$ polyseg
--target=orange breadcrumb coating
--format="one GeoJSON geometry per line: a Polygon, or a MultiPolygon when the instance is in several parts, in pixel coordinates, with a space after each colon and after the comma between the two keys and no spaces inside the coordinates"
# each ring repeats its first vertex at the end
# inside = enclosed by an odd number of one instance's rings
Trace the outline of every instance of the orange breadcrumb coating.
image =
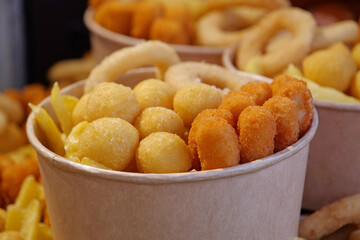
{"type": "Polygon", "coordinates": [[[272,97],[272,90],[270,84],[266,82],[254,81],[256,82],[249,82],[241,87],[241,91],[248,93],[252,96],[255,102],[255,104],[260,106],[268,99],[272,97]]]}
{"type": "Polygon", "coordinates": [[[227,94],[223,100],[219,107],[221,109],[226,109],[230,111],[233,115],[234,118],[236,122],[240,114],[246,107],[250,106],[255,105],[255,102],[251,95],[242,91],[232,91],[227,94]]]}

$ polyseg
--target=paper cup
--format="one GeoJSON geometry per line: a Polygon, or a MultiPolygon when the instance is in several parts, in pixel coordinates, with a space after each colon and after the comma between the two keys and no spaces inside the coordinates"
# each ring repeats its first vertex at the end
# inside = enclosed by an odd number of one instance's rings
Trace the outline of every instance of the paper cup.
{"type": "MultiPolygon", "coordinates": [[[[196,240],[201,239],[213,240],[218,239],[236,240],[243,239],[265,239],[288,240],[297,235],[309,144],[317,129],[318,121],[316,111],[311,128],[297,143],[278,153],[260,160],[230,168],[196,172],[165,174],[147,174],[105,170],[79,164],[66,159],[51,152],[39,141],[37,126],[34,121],[34,114],[30,115],[27,124],[28,137],[37,152],[48,206],[54,239],[60,240],[119,239],[129,239],[133,240],[148,239],[196,240]]],[[[149,73],[137,71],[120,78],[120,82],[133,87],[137,82],[150,77],[149,73]]],[[[61,92],[79,97],[83,94],[84,81],[68,87],[61,92]]],[[[52,114],[49,97],[40,104],[52,114]]]]}
{"type": "MultiPolygon", "coordinates": [[[[102,59],[110,54],[115,51],[124,47],[133,46],[146,40],[140,39],[120,34],[110,31],[98,24],[93,20],[94,11],[89,8],[85,11],[84,18],[84,22],[86,26],[90,32],[90,36],[91,48],[94,58],[97,63],[101,62],[102,59]]],[[[203,61],[207,62],[221,65],[222,62],[221,59],[224,47],[211,47],[188,45],[180,45],[170,44],[176,51],[179,55],[182,61],[203,61]]]]}
{"type": "MultiPolygon", "coordinates": [[[[302,207],[309,210],[316,210],[340,198],[360,192],[360,183],[359,179],[360,167],[360,143],[358,140],[360,133],[360,105],[314,100],[314,104],[318,112],[320,122],[318,130],[312,142],[311,141],[307,170],[302,207]]],[[[226,68],[241,74],[250,74],[241,72],[235,67],[234,63],[235,51],[236,47],[235,45],[225,49],[223,57],[223,63],[226,68]]],[[[266,78],[261,76],[259,78],[266,78]]]]}

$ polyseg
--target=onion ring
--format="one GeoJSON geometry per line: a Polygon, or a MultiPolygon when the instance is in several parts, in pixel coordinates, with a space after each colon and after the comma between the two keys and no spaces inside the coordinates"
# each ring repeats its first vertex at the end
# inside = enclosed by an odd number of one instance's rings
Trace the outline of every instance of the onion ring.
{"type": "Polygon", "coordinates": [[[355,194],[341,199],[323,207],[314,213],[309,216],[305,218],[300,222],[299,229],[299,236],[307,239],[308,240],[315,240],[320,239],[324,236],[328,235],[345,225],[350,224],[360,224],[360,194],[355,194]]]}
{"type": "Polygon", "coordinates": [[[220,0],[222,1],[216,0],[207,0],[209,9],[220,9],[242,5],[257,7],[269,9],[276,9],[280,8],[289,7],[291,3],[287,0],[220,0]]]}
{"type": "Polygon", "coordinates": [[[157,67],[162,75],[170,65],[180,62],[180,58],[173,48],[166,44],[159,41],[148,41],[134,46],[121,49],[113,53],[107,57],[97,66],[92,70],[85,84],[84,92],[87,93],[93,89],[97,85],[102,82],[113,81],[119,76],[134,68],[141,67],[147,65],[153,65],[157,67]]]}
{"type": "Polygon", "coordinates": [[[239,7],[225,11],[214,11],[207,14],[200,18],[197,23],[196,32],[196,37],[198,45],[211,46],[224,46],[232,44],[237,42],[241,40],[247,34],[251,31],[252,27],[250,27],[254,24],[268,12],[267,10],[253,7],[243,6],[244,7],[239,7]],[[229,28],[233,28],[230,22],[243,23],[242,26],[235,26],[241,30],[229,31],[223,29],[229,28]]]}
{"type": "Polygon", "coordinates": [[[278,74],[290,64],[288,63],[299,64],[304,57],[309,53],[316,29],[316,22],[310,13],[304,10],[297,8],[288,8],[286,9],[281,9],[270,13],[260,20],[258,24],[253,29],[242,41],[237,51],[237,55],[236,64],[239,69],[244,69],[250,60],[256,57],[259,57],[263,75],[272,77],[278,74]],[[288,29],[292,34],[291,40],[282,46],[282,51],[275,51],[262,54],[264,48],[268,41],[281,30],[288,29]]]}
{"type": "Polygon", "coordinates": [[[164,81],[168,83],[174,90],[178,90],[190,84],[201,81],[202,82],[210,85],[214,85],[219,88],[224,89],[236,90],[240,89],[243,85],[250,81],[244,77],[237,74],[217,65],[201,62],[182,62],[177,64],[173,65],[167,70],[165,74],[164,81]]]}

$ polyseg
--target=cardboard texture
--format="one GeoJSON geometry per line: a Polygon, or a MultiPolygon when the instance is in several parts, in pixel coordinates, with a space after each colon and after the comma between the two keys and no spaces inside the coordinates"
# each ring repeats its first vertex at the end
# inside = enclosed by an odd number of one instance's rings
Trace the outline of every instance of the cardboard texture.
{"type": "MultiPolygon", "coordinates": [[[[93,14],[94,14],[92,9],[86,9],[84,16],[84,22],[86,26],[90,32],[90,39],[92,51],[96,62],[99,63],[106,56],[115,51],[124,47],[132,46],[144,41],[146,41],[142,39],[138,39],[128,36],[112,32],[104,28],[98,24],[93,20],[93,14]]],[[[205,47],[201,46],[179,45],[170,45],[176,50],[180,57],[182,61],[203,61],[217,64],[221,65],[221,59],[224,48],[222,47],[205,47]]]]}
{"type": "MultiPolygon", "coordinates": [[[[319,128],[310,146],[309,155],[302,208],[310,210],[316,210],[340,198],[360,192],[360,183],[359,179],[360,167],[360,143],[358,140],[360,132],[360,105],[339,103],[318,100],[314,100],[314,104],[318,112],[319,118],[319,128]]],[[[223,64],[226,68],[244,75],[255,75],[242,72],[235,67],[233,62],[235,55],[236,46],[234,45],[225,50],[222,58],[223,64]]],[[[265,77],[257,76],[263,78],[265,77]]]]}
{"type": "MultiPolygon", "coordinates": [[[[297,235],[309,145],[317,129],[318,120],[316,111],[311,129],[297,143],[282,151],[264,159],[230,168],[206,171],[171,174],[146,174],[104,170],[82,165],[68,160],[49,151],[37,138],[37,126],[34,122],[34,117],[31,113],[27,123],[27,132],[31,143],[37,151],[50,217],[54,240],[125,239],[138,240],[142,239],[155,240],[181,239],[234,240],[244,239],[249,240],[267,239],[288,240],[297,235]]],[[[133,87],[139,80],[148,78],[152,75],[140,69],[124,76],[118,81],[133,87]]],[[[79,82],[63,90],[64,93],[81,96],[84,82],[79,82]]],[[[51,108],[48,97],[41,105],[47,109],[51,108]]]]}

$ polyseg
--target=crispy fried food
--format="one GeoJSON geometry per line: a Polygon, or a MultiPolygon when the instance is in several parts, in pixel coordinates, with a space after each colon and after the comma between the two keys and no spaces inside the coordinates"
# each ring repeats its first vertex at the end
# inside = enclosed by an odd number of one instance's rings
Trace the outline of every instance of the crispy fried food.
{"type": "Polygon", "coordinates": [[[74,126],[78,124],[83,121],[85,115],[87,110],[87,102],[90,96],[89,92],[88,94],[85,94],[81,97],[73,110],[72,115],[72,121],[74,126]]]}
{"type": "Polygon", "coordinates": [[[357,71],[356,75],[355,76],[352,81],[350,88],[350,94],[354,97],[358,99],[360,99],[360,71],[357,71]]]}
{"type": "Polygon", "coordinates": [[[301,137],[307,130],[311,124],[311,122],[313,115],[313,101],[311,93],[309,89],[307,88],[306,83],[302,80],[285,75],[280,75],[275,77],[272,84],[273,96],[277,95],[290,98],[295,104],[298,112],[299,130],[299,136],[301,137]]]}
{"type": "Polygon", "coordinates": [[[7,115],[4,111],[0,109],[0,137],[6,130],[7,126],[9,122],[9,120],[7,115]]]}
{"type": "Polygon", "coordinates": [[[152,23],[157,18],[162,16],[164,11],[163,6],[160,2],[152,1],[140,1],[142,2],[138,2],[133,14],[131,27],[130,34],[132,37],[139,38],[148,39],[149,37],[149,30],[152,23]]]}
{"type": "Polygon", "coordinates": [[[289,7],[292,4],[287,0],[208,0],[208,3],[209,9],[222,9],[236,6],[243,5],[257,7],[269,9],[274,10],[274,9],[283,8],[289,7]]]}
{"type": "Polygon", "coordinates": [[[121,49],[111,54],[92,70],[86,82],[84,92],[87,93],[93,89],[98,84],[102,82],[113,81],[119,76],[134,68],[141,67],[147,65],[153,65],[157,67],[163,75],[168,67],[180,61],[179,57],[175,50],[168,45],[159,41],[148,41],[137,45],[121,49]]]}
{"type": "Polygon", "coordinates": [[[340,42],[326,49],[316,51],[308,56],[304,59],[302,64],[305,77],[323,86],[331,87],[343,92],[347,90],[350,87],[351,81],[357,70],[356,64],[352,56],[350,51],[347,46],[340,42]]]}
{"type": "Polygon", "coordinates": [[[261,19],[253,29],[242,41],[237,51],[236,64],[239,69],[243,70],[250,60],[256,57],[260,57],[261,68],[261,72],[266,76],[272,77],[282,72],[290,63],[299,64],[304,57],[309,53],[316,29],[316,22],[310,13],[304,10],[297,8],[285,8],[270,13],[261,19]],[[292,37],[279,49],[263,54],[263,50],[270,39],[283,29],[290,31],[292,37]],[[286,46],[286,54],[284,54],[284,46],[286,46]]]}
{"type": "Polygon", "coordinates": [[[358,43],[352,48],[351,53],[353,58],[356,63],[357,67],[360,68],[360,42],[358,43]]]}
{"type": "Polygon", "coordinates": [[[3,153],[8,152],[14,150],[18,148],[26,143],[26,137],[23,133],[22,129],[16,124],[12,122],[7,125],[5,130],[0,136],[0,153],[3,153]]]}
{"type": "Polygon", "coordinates": [[[178,90],[186,86],[195,82],[201,82],[218,87],[218,88],[223,89],[237,90],[246,83],[250,81],[249,80],[220,66],[203,62],[182,62],[172,66],[166,71],[164,81],[168,83],[173,89],[178,90]]]}
{"type": "Polygon", "coordinates": [[[304,238],[308,240],[316,240],[320,239],[324,236],[328,235],[345,225],[350,224],[360,224],[360,194],[356,194],[343,198],[321,208],[314,213],[309,216],[305,218],[300,222],[299,229],[299,236],[304,238]]]}
{"type": "Polygon", "coordinates": [[[4,170],[4,169],[13,164],[14,164],[14,160],[13,162],[12,158],[5,154],[1,154],[0,157],[0,178],[1,180],[2,173],[4,170]]]}
{"type": "Polygon", "coordinates": [[[139,132],[140,140],[144,138],[154,132],[167,132],[176,134],[184,139],[185,129],[183,121],[181,117],[173,110],[162,107],[150,107],[142,111],[135,121],[134,125],[139,132]]]}
{"type": "Polygon", "coordinates": [[[225,11],[213,11],[208,13],[200,18],[197,23],[196,28],[196,38],[197,44],[207,46],[226,46],[234,43],[239,42],[252,30],[252,26],[268,13],[266,9],[247,6],[242,6],[229,9],[225,11]],[[235,27],[233,23],[242,23],[236,25],[235,27]]]}
{"type": "Polygon", "coordinates": [[[48,92],[44,85],[36,83],[32,84],[30,84],[25,86],[23,89],[23,104],[26,106],[28,115],[31,111],[31,108],[27,105],[30,103],[35,104],[33,105],[38,105],[42,100],[48,96],[48,92]]]}
{"type": "Polygon", "coordinates": [[[115,170],[121,170],[125,168],[135,156],[135,152],[139,142],[139,134],[136,128],[128,122],[119,118],[100,118],[87,125],[78,140],[78,155],[80,159],[87,157],[115,170]]]}
{"type": "Polygon", "coordinates": [[[17,101],[11,98],[4,94],[0,93],[0,110],[2,110],[7,116],[9,120],[10,121],[18,124],[21,123],[25,115],[24,110],[20,102],[17,101]]]}
{"type": "Polygon", "coordinates": [[[178,135],[170,133],[164,132],[156,132],[151,134],[145,138],[141,141],[136,153],[136,164],[139,171],[145,173],[167,173],[186,172],[190,170],[191,166],[191,158],[185,143],[178,135]]]}
{"type": "Polygon", "coordinates": [[[241,157],[241,163],[245,163],[269,156],[269,155],[273,154],[274,148],[274,139],[276,135],[276,119],[268,109],[264,107],[260,106],[249,106],[242,111],[239,117],[237,125],[240,133],[239,140],[241,147],[240,155],[241,157]]]}
{"type": "Polygon", "coordinates": [[[173,99],[175,92],[168,84],[163,81],[156,79],[149,79],[141,82],[136,85],[133,90],[139,103],[140,107],[140,111],[142,111],[146,108],[151,107],[164,107],[169,109],[173,109],[173,99]]]}
{"type": "Polygon", "coordinates": [[[190,33],[185,31],[183,24],[177,20],[164,17],[160,17],[153,21],[153,22],[151,26],[149,35],[149,39],[155,40],[159,40],[164,42],[172,44],[189,45],[191,42],[191,38],[190,33]]]}
{"type": "Polygon", "coordinates": [[[223,99],[223,93],[218,89],[202,83],[195,83],[184,87],[176,92],[173,102],[174,111],[183,119],[185,127],[190,127],[192,122],[198,114],[202,111],[206,109],[213,109],[219,106],[223,99]]]}
{"type": "Polygon", "coordinates": [[[275,146],[274,150],[277,152],[282,150],[291,145],[297,141],[299,136],[299,129],[298,114],[295,103],[287,97],[278,96],[274,96],[268,100],[264,103],[263,107],[267,108],[272,113],[276,120],[276,135],[274,140],[275,142],[275,146]]]}
{"type": "Polygon", "coordinates": [[[194,17],[190,9],[188,4],[182,3],[174,3],[172,4],[168,4],[165,9],[164,17],[170,19],[176,20],[177,21],[183,26],[185,31],[184,34],[189,34],[191,38],[191,33],[194,23],[194,17]]]}
{"type": "Polygon", "coordinates": [[[231,112],[229,110],[225,109],[221,109],[217,108],[219,109],[206,109],[199,113],[194,120],[191,125],[191,126],[188,137],[188,148],[189,148],[192,159],[192,168],[197,170],[201,170],[200,161],[198,157],[197,149],[197,145],[195,139],[195,135],[199,126],[200,126],[202,120],[206,118],[212,117],[216,117],[225,119],[229,124],[235,128],[236,127],[236,123],[231,112]]]}
{"type": "Polygon", "coordinates": [[[131,22],[134,12],[136,8],[136,2],[128,1],[106,1],[97,7],[94,14],[94,20],[100,25],[109,30],[117,33],[129,35],[130,33],[131,22]]]}
{"type": "Polygon", "coordinates": [[[90,92],[88,97],[85,97],[85,99],[81,98],[78,103],[74,108],[73,115],[82,117],[81,121],[85,120],[86,121],[90,122],[100,118],[107,117],[118,117],[132,123],[138,115],[140,111],[140,107],[135,95],[134,91],[129,87],[123,86],[125,85],[109,82],[103,82],[98,85],[90,92]],[[84,101],[85,103],[81,102],[84,101]]]}
{"type": "Polygon", "coordinates": [[[219,107],[219,109],[225,109],[229,110],[232,114],[235,121],[236,123],[238,120],[238,118],[241,113],[246,107],[255,105],[256,104],[252,96],[248,93],[238,90],[240,91],[232,91],[227,94],[221,103],[219,107]]]}
{"type": "Polygon", "coordinates": [[[264,104],[265,101],[272,97],[272,91],[271,86],[270,84],[266,82],[254,81],[255,82],[250,82],[241,87],[240,90],[241,91],[245,92],[251,95],[254,100],[255,104],[260,106],[264,104]]]}
{"type": "Polygon", "coordinates": [[[201,166],[201,170],[209,170],[213,169],[230,167],[238,165],[240,161],[240,146],[237,135],[234,128],[228,123],[225,119],[217,117],[205,117],[200,122],[195,133],[195,139],[196,147],[201,166]]]}

